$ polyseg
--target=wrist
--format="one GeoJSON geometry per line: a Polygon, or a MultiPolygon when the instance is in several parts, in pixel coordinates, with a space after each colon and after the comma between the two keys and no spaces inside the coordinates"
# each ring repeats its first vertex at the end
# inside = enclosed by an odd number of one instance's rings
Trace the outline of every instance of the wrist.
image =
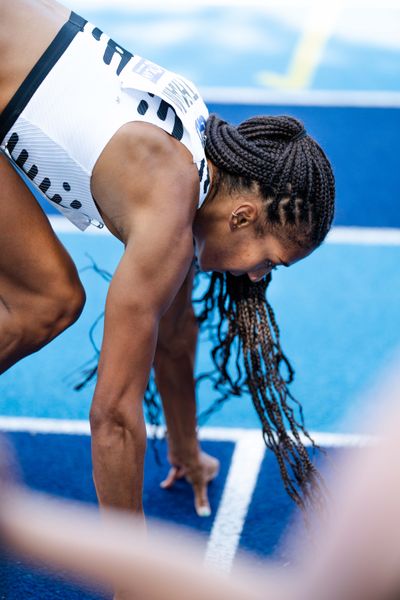
{"type": "Polygon", "coordinates": [[[187,438],[179,441],[173,440],[168,435],[168,456],[171,464],[181,464],[181,465],[189,463],[194,460],[198,459],[198,457],[201,451],[197,436],[193,438],[187,438]]]}

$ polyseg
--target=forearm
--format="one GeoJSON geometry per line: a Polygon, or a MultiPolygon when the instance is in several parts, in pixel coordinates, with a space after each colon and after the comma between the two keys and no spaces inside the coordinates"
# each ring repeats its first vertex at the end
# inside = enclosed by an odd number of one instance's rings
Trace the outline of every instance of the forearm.
{"type": "Polygon", "coordinates": [[[144,460],[146,445],[146,431],[141,406],[136,406],[132,403],[131,412],[135,411],[132,419],[126,414],[121,414],[121,420],[110,418],[101,422],[91,418],[93,477],[99,501],[102,507],[113,507],[133,511],[139,513],[143,512],[142,501],[144,460]]]}
{"type": "Polygon", "coordinates": [[[146,444],[146,434],[142,404],[144,391],[153,359],[157,335],[157,319],[142,312],[140,318],[130,317],[135,326],[124,341],[124,331],[122,331],[117,340],[111,327],[106,327],[99,367],[98,380],[90,413],[90,420],[92,437],[93,474],[98,497],[101,505],[142,512],[143,467],[146,444]],[[127,350],[123,353],[124,342],[127,350]]]}
{"type": "Polygon", "coordinates": [[[167,427],[170,452],[174,455],[188,457],[191,453],[196,454],[199,448],[197,438],[196,403],[194,373],[194,366],[198,333],[198,329],[192,309],[189,309],[184,324],[177,335],[170,339],[170,343],[158,343],[156,351],[154,365],[157,386],[161,396],[167,427]]]}

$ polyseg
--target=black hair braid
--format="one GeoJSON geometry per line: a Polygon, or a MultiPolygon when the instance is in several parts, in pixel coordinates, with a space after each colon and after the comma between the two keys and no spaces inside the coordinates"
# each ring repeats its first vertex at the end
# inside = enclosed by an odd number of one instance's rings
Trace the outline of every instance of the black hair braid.
{"type": "Polygon", "coordinates": [[[291,241],[313,249],[321,244],[331,226],[334,214],[335,183],[331,167],[325,154],[315,140],[305,132],[303,124],[295,118],[287,116],[263,116],[250,118],[236,127],[222,120],[215,115],[210,115],[206,125],[206,154],[219,170],[220,179],[233,188],[241,187],[245,189],[257,184],[261,194],[265,201],[265,226],[279,227],[281,237],[286,237],[286,241],[291,241]]]}
{"type": "Polygon", "coordinates": [[[206,293],[196,301],[203,306],[198,318],[201,329],[211,329],[215,318],[214,311],[218,311],[219,326],[212,330],[214,345],[212,355],[215,371],[198,377],[199,382],[207,375],[212,379],[215,388],[221,395],[201,417],[208,416],[232,395],[241,395],[249,392],[255,408],[261,422],[264,441],[276,457],[284,485],[290,497],[303,509],[313,505],[323,506],[325,487],[322,479],[309,457],[300,433],[311,442],[312,447],[317,448],[305,427],[301,407],[287,388],[293,379],[294,372],[280,345],[279,331],[273,310],[266,297],[266,291],[271,279],[270,275],[259,282],[253,284],[247,276],[237,277],[228,274],[213,273],[210,277],[210,286],[206,293]],[[241,368],[239,354],[243,360],[244,372],[241,368]],[[299,413],[299,419],[295,414],[295,407],[299,413]]]}

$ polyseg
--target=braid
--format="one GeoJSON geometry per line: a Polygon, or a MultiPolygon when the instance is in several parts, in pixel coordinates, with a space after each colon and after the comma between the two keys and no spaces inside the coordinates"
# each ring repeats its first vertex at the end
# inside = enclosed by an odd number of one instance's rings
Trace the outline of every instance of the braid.
{"type": "Polygon", "coordinates": [[[249,188],[255,181],[265,202],[265,217],[269,226],[280,230],[280,235],[300,245],[314,248],[321,244],[331,226],[334,214],[335,187],[333,174],[329,161],[320,147],[305,131],[301,122],[289,116],[268,116],[254,117],[245,121],[236,127],[220,119],[212,114],[206,123],[206,154],[219,169],[221,178],[231,186],[249,188]]]}
{"type": "MultiPolygon", "coordinates": [[[[315,445],[305,428],[301,406],[292,396],[288,387],[293,378],[293,370],[280,345],[279,331],[273,310],[266,298],[266,290],[272,275],[257,283],[251,283],[247,276],[237,277],[226,274],[212,273],[208,292],[199,301],[205,302],[198,321],[214,334],[215,347],[211,353],[216,371],[200,376],[200,381],[207,376],[211,378],[215,389],[222,394],[203,416],[207,416],[233,394],[238,395],[248,390],[262,425],[263,436],[266,444],[276,456],[284,485],[291,498],[304,509],[309,504],[323,504],[324,484],[308,455],[300,436],[300,432],[315,445]],[[216,329],[207,324],[214,309],[218,309],[220,322],[216,329]],[[300,419],[296,418],[293,403],[298,406],[300,419]],[[236,376],[232,376],[232,361],[236,370],[236,376]],[[244,374],[240,368],[241,360],[244,365],[244,374]]],[[[235,127],[211,114],[206,126],[206,153],[218,169],[219,183],[227,186],[229,191],[253,188],[257,184],[265,209],[265,222],[275,235],[284,241],[308,248],[314,248],[321,244],[331,226],[334,214],[335,185],[330,163],[321,148],[305,131],[301,122],[289,116],[267,117],[254,117],[235,127]]]]}
{"type": "Polygon", "coordinates": [[[232,395],[239,396],[248,391],[261,422],[264,441],[276,456],[284,486],[291,498],[303,509],[311,505],[323,505],[324,485],[321,477],[309,457],[301,437],[300,432],[316,447],[305,428],[301,406],[293,397],[288,388],[293,379],[294,372],[280,345],[279,331],[273,310],[266,297],[266,290],[271,279],[271,275],[256,283],[251,283],[247,276],[237,277],[228,274],[213,273],[210,277],[210,284],[206,293],[194,302],[202,303],[202,310],[198,316],[201,329],[208,329],[215,344],[212,354],[215,371],[200,375],[198,382],[208,377],[221,396],[198,418],[201,423],[232,395]],[[218,311],[219,325],[214,327],[214,310],[218,311]],[[293,404],[299,408],[299,418],[295,416],[293,404]],[[244,373],[240,363],[244,362],[244,373]]]}

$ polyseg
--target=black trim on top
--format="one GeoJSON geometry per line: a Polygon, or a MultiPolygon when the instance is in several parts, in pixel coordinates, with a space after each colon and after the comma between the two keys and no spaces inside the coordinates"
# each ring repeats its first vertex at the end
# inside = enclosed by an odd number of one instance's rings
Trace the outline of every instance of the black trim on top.
{"type": "Polygon", "coordinates": [[[63,26],[51,43],[34,66],[0,115],[0,140],[1,142],[12,127],[40,85],[70,44],[78,32],[82,31],[87,21],[72,11],[69,19],[63,26]]]}

